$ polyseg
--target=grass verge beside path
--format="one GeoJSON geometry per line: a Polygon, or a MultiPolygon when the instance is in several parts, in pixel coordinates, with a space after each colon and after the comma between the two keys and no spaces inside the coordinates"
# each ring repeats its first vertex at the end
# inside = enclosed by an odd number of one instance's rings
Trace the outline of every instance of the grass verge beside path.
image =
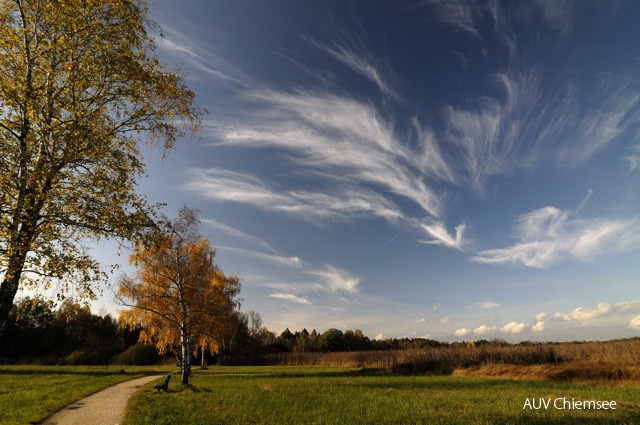
{"type": "Polygon", "coordinates": [[[108,386],[138,377],[156,373],[166,373],[176,367],[170,367],[90,366],[8,366],[0,365],[0,423],[4,425],[20,425],[37,423],[69,404],[108,386]]]}
{"type": "Polygon", "coordinates": [[[640,424],[640,388],[627,386],[616,386],[494,378],[443,376],[399,376],[361,372],[356,369],[316,367],[280,367],[213,367],[207,370],[195,370],[190,387],[184,388],[177,382],[172,382],[167,393],[146,389],[136,394],[129,403],[125,425],[155,424],[367,424],[640,424]],[[553,408],[553,400],[564,397],[568,400],[611,400],[617,403],[617,410],[561,410],[553,408]],[[527,399],[535,399],[537,404],[540,398],[552,400],[549,409],[523,409],[527,399]]]}

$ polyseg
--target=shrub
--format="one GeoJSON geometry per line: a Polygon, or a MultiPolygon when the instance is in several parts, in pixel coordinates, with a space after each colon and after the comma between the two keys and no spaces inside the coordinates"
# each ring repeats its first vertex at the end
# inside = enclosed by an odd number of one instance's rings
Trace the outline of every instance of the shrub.
{"type": "Polygon", "coordinates": [[[102,365],[107,363],[107,357],[108,357],[105,353],[98,350],[90,349],[80,349],[74,351],[67,355],[64,361],[65,365],[102,365]]]}
{"type": "Polygon", "coordinates": [[[126,365],[151,365],[158,362],[159,357],[157,349],[153,346],[138,343],[130,347],[118,355],[115,361],[115,364],[126,365]]]}

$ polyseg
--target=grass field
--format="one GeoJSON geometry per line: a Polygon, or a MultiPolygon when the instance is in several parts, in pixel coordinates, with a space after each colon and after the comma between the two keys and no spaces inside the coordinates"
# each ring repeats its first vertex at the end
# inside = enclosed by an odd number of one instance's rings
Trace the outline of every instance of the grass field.
{"type": "Polygon", "coordinates": [[[404,376],[375,373],[364,373],[352,368],[302,367],[213,367],[206,370],[196,370],[190,387],[184,388],[176,381],[172,381],[168,393],[158,393],[150,388],[143,389],[133,398],[128,410],[126,424],[428,424],[640,424],[640,388],[628,385],[601,385],[578,383],[463,376],[404,376]],[[553,404],[557,398],[559,406],[564,407],[564,400],[616,401],[616,410],[554,409],[553,404]],[[527,399],[539,406],[539,399],[550,400],[551,404],[548,409],[523,409],[527,399]]]}
{"type": "Polygon", "coordinates": [[[155,373],[164,373],[176,367],[147,367],[115,366],[104,367],[90,366],[8,366],[0,365],[0,425],[21,425],[33,423],[37,423],[67,405],[102,388],[137,377],[155,373]]]}

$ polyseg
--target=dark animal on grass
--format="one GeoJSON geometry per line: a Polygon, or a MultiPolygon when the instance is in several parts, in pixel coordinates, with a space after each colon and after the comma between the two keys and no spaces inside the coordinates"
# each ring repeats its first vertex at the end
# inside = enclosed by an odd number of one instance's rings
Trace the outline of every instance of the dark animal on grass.
{"type": "Polygon", "coordinates": [[[154,389],[159,390],[157,391],[164,390],[165,392],[168,390],[168,386],[171,375],[168,375],[165,380],[162,384],[159,383],[154,385],[154,389]]]}

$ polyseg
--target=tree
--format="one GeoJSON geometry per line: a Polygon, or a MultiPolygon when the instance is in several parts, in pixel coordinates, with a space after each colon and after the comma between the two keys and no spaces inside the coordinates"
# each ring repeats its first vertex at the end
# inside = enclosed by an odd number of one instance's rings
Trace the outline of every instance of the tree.
{"type": "Polygon", "coordinates": [[[134,308],[122,313],[120,318],[131,325],[142,324],[141,341],[155,344],[161,353],[174,352],[180,363],[183,384],[188,384],[193,348],[207,340],[211,343],[219,342],[226,325],[238,304],[236,298],[240,290],[240,279],[235,276],[226,276],[214,263],[215,252],[208,240],[200,235],[198,229],[199,222],[196,211],[185,206],[179,211],[178,218],[171,222],[167,221],[163,227],[150,233],[144,242],[139,243],[129,260],[137,269],[137,276],[133,278],[124,277],[120,282],[119,295],[124,304],[134,308]],[[180,346],[180,356],[176,351],[180,346]]]}
{"type": "Polygon", "coordinates": [[[181,72],[162,66],[154,53],[155,44],[146,29],[155,25],[147,19],[146,0],[0,0],[0,337],[20,285],[37,284],[36,277],[74,282],[76,293],[92,298],[97,283],[105,279],[105,273],[82,245],[89,238],[134,238],[152,219],[157,206],[149,206],[144,196],[135,193],[136,182],[145,169],[138,146],[140,141],[169,150],[178,138],[189,132],[194,135],[199,131],[201,111],[194,103],[194,93],[185,86],[181,72]]]}

